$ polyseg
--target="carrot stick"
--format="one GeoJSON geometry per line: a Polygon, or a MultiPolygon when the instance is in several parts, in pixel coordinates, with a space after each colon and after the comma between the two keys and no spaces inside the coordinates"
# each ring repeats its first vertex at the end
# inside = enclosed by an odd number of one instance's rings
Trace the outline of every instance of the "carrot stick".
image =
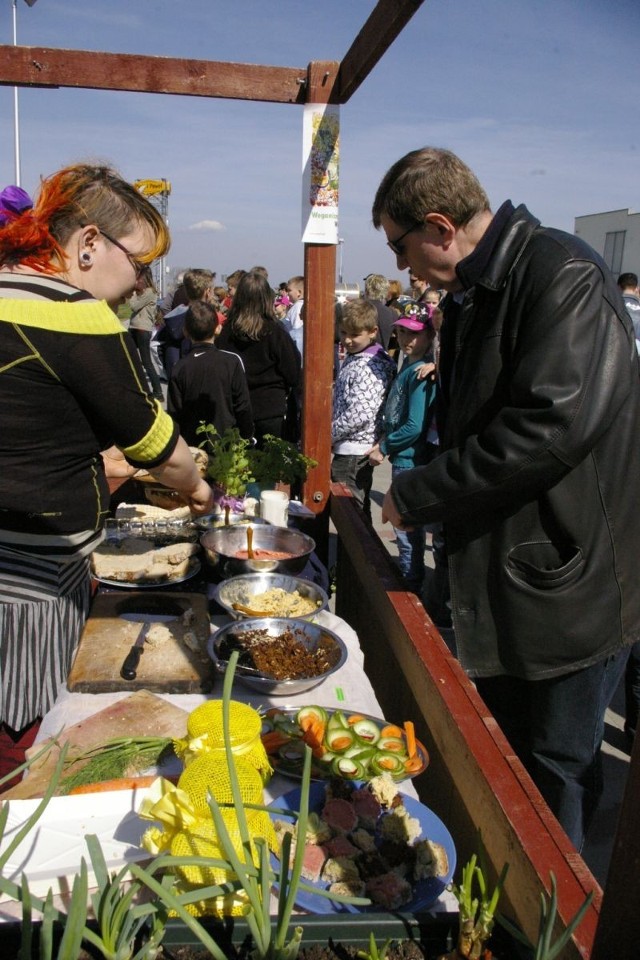
{"type": "Polygon", "coordinates": [[[423,765],[423,761],[419,756],[415,756],[415,757],[407,759],[404,763],[404,767],[407,773],[414,773],[421,769],[423,765]]]}
{"type": "Polygon", "coordinates": [[[407,742],[407,750],[410,760],[416,756],[417,750],[414,725],[412,721],[406,721],[404,725],[405,734],[407,742]]]}
{"type": "Polygon", "coordinates": [[[276,730],[263,734],[261,738],[263,745],[267,753],[270,753],[276,750],[281,746],[289,742],[290,738],[286,735],[276,730]]]}
{"type": "MultiPolygon", "coordinates": [[[[141,788],[147,788],[157,779],[158,774],[139,777],[124,777],[118,778],[86,784],[79,785],[71,789],[68,795],[75,795],[141,788]]],[[[173,782],[177,782],[177,778],[171,777],[164,777],[173,782]]]]}

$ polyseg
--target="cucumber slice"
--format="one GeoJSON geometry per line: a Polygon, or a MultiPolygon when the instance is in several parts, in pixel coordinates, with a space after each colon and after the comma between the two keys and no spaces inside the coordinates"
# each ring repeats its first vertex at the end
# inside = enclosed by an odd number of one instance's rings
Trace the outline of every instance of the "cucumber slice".
{"type": "Polygon", "coordinates": [[[308,718],[313,718],[324,725],[327,721],[327,713],[325,709],[316,705],[304,707],[296,713],[296,721],[300,726],[302,721],[308,718]]]}
{"type": "Polygon", "coordinates": [[[377,744],[380,738],[380,730],[376,723],[367,719],[363,719],[354,723],[351,728],[359,739],[364,742],[370,744],[377,744]]]}
{"type": "Polygon", "coordinates": [[[363,778],[364,770],[362,764],[352,758],[340,756],[335,758],[332,764],[332,773],[336,776],[353,780],[359,780],[363,778]]]}
{"type": "Polygon", "coordinates": [[[330,751],[336,753],[343,754],[354,745],[355,740],[355,736],[349,728],[339,728],[326,731],[325,738],[325,742],[330,751]]]}
{"type": "Polygon", "coordinates": [[[346,729],[350,730],[351,728],[343,711],[339,710],[335,710],[328,720],[327,725],[327,730],[346,729]]]}
{"type": "Polygon", "coordinates": [[[402,739],[394,737],[381,737],[377,745],[380,750],[387,752],[392,752],[407,759],[407,749],[406,744],[402,739]]]}
{"type": "Polygon", "coordinates": [[[398,778],[403,779],[406,774],[403,761],[397,754],[391,752],[379,751],[376,756],[371,759],[370,764],[371,769],[378,775],[385,773],[390,774],[394,779],[398,778]]]}

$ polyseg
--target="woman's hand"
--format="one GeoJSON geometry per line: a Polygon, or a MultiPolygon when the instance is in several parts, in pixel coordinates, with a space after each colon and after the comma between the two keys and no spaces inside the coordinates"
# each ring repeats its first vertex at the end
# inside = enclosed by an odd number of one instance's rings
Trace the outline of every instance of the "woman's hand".
{"type": "Polygon", "coordinates": [[[121,451],[115,446],[113,446],[101,452],[106,477],[111,479],[132,477],[137,472],[137,468],[128,463],[121,451]]]}
{"type": "Polygon", "coordinates": [[[180,494],[186,499],[192,514],[199,515],[205,515],[213,512],[213,490],[205,480],[201,479],[197,489],[192,495],[188,496],[184,493],[180,494]]]}
{"type": "Polygon", "coordinates": [[[203,515],[213,511],[213,491],[205,480],[201,477],[190,450],[184,439],[180,437],[174,450],[168,459],[158,466],[149,470],[150,474],[160,483],[178,492],[195,515],[203,515]]]}

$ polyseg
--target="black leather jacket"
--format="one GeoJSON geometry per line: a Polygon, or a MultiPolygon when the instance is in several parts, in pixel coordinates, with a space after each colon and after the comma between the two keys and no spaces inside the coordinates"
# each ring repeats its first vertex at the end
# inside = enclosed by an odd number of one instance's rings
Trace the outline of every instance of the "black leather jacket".
{"type": "Polygon", "coordinates": [[[456,639],[460,661],[472,676],[488,676],[505,673],[528,678],[553,677],[592,664],[640,638],[640,590],[637,583],[640,552],[640,379],[633,330],[614,279],[597,254],[577,237],[541,226],[523,205],[510,210],[455,318],[446,314],[442,332],[441,369],[444,414],[442,455],[427,466],[403,473],[393,482],[392,494],[405,522],[444,520],[449,559],[456,639]]]}

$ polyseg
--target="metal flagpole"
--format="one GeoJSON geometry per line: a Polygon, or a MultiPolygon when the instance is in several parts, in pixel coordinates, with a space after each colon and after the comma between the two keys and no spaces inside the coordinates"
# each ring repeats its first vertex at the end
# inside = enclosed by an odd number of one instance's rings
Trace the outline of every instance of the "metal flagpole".
{"type": "MultiPolygon", "coordinates": [[[[20,142],[19,133],[18,87],[14,85],[14,146],[15,168],[15,185],[21,186],[20,142]]],[[[13,45],[17,47],[17,0],[13,0],[13,45]]]]}
{"type": "MultiPolygon", "coordinates": [[[[18,93],[18,86],[14,86],[14,139],[15,173],[15,186],[21,186],[20,139],[19,130],[19,116],[18,93]]],[[[17,47],[17,0],[13,0],[12,4],[13,22],[13,45],[17,47]]],[[[34,5],[37,0],[24,0],[30,7],[34,5]]]]}

